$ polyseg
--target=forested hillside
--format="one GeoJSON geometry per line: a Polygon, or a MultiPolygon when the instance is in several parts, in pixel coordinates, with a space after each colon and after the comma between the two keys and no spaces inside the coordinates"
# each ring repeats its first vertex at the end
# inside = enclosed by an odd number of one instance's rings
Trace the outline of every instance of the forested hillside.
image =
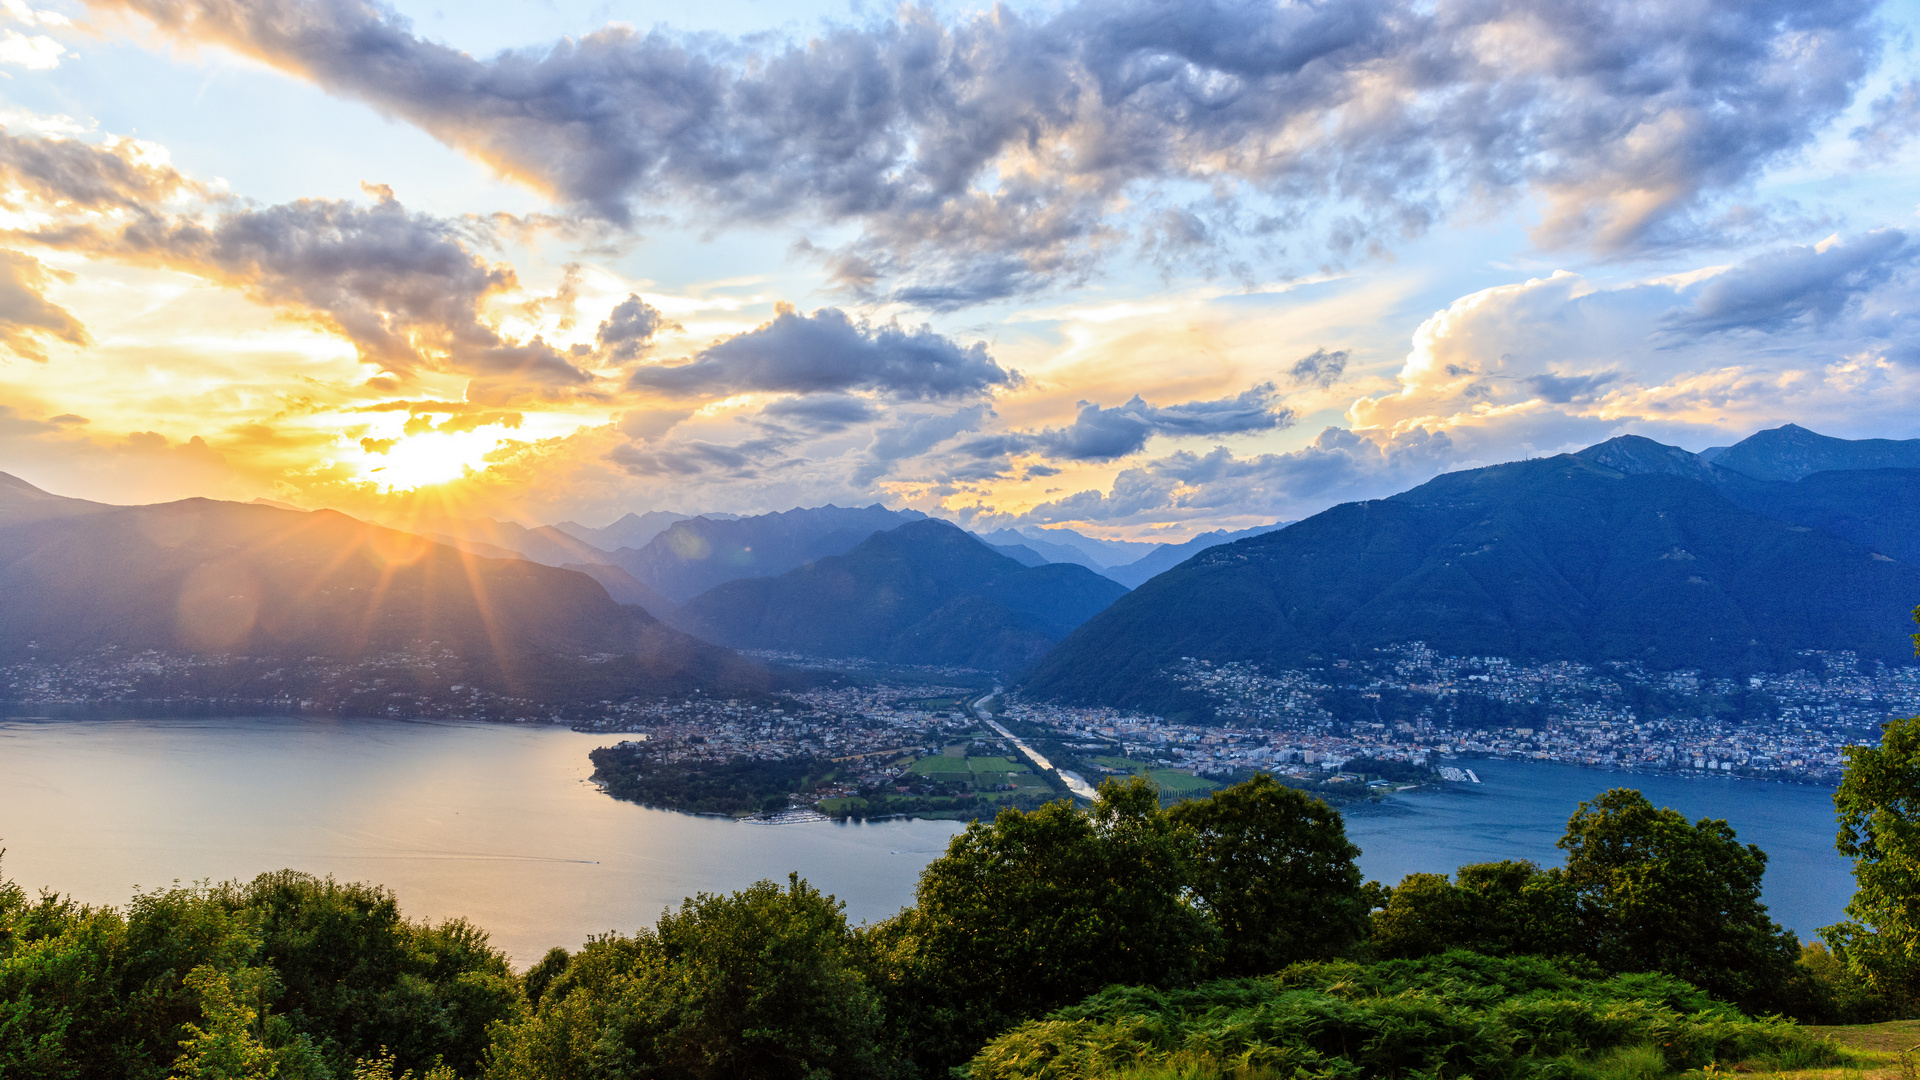
{"type": "Polygon", "coordinates": [[[1693,472],[1694,462],[1639,455],[1626,472],[1589,452],[1449,474],[1392,498],[1337,506],[1283,530],[1212,549],[1143,585],[1071,635],[1027,675],[1025,686],[1034,696],[1156,710],[1180,705],[1166,668],[1183,657],[1283,667],[1417,640],[1454,655],[1498,655],[1520,660],[1633,661],[1664,670],[1687,668],[1726,674],[1786,668],[1803,649],[1847,649],[1869,659],[1910,663],[1903,632],[1909,600],[1920,593],[1920,565],[1868,545],[1889,530],[1833,508],[1832,489],[1852,482],[1870,491],[1914,490],[1910,476],[1849,481],[1860,474],[1822,473],[1800,500],[1778,497],[1757,481],[1743,480],[1742,506],[1693,472]],[[1833,532],[1771,515],[1789,512],[1833,523],[1833,532]]]}

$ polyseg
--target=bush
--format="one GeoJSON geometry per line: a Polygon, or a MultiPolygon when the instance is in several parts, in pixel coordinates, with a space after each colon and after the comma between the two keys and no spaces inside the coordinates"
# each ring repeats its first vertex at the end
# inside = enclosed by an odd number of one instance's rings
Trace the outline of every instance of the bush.
{"type": "Polygon", "coordinates": [[[1072,1080],[1126,1077],[1356,1077],[1471,1076],[1486,1079],[1654,1077],[1713,1064],[1788,1057],[1810,1065],[1837,1061],[1834,1050],[1787,1021],[1750,1019],[1677,978],[1646,974],[1600,978],[1591,967],[1530,958],[1500,959],[1457,952],[1418,960],[1294,965],[1274,977],[1219,981],[1188,990],[1112,988],[992,1040],[969,1064],[970,1080],[1072,1080]]]}

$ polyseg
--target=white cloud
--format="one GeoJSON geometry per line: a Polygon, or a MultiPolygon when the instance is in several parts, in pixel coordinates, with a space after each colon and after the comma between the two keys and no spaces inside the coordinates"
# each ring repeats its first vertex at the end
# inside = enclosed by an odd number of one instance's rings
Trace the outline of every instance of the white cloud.
{"type": "Polygon", "coordinates": [[[33,70],[48,70],[58,67],[61,58],[66,52],[65,48],[52,38],[44,35],[26,35],[8,28],[0,36],[0,62],[21,66],[33,70]]]}

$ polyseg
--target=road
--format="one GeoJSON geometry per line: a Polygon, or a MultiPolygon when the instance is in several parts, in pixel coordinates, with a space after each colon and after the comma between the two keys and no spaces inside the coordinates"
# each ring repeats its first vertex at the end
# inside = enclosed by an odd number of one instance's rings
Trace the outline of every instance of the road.
{"type": "Polygon", "coordinates": [[[968,705],[974,716],[1008,740],[1043,772],[1055,772],[1075,796],[1090,800],[1096,799],[1097,791],[1083,779],[1070,771],[1056,769],[1047,758],[1024,742],[991,716],[984,704],[1000,692],[1000,687],[996,688],[968,705]]]}

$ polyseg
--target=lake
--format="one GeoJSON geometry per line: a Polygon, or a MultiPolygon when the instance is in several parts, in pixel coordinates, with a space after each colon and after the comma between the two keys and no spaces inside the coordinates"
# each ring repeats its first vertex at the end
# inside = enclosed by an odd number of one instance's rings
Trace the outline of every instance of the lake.
{"type": "MultiPolygon", "coordinates": [[[[589,783],[588,750],[610,739],[553,728],[447,722],[266,719],[0,722],[0,870],[31,891],[46,886],[94,903],[123,903],[135,887],[239,878],[282,867],[387,885],[412,917],[467,916],[524,967],[555,944],[575,947],[592,933],[649,926],[663,909],[696,892],[724,892],[794,871],[843,900],[854,922],[882,918],[909,903],[919,872],[960,828],[951,822],[749,824],[652,810],[610,799],[589,783]]],[[[1852,889],[1847,864],[1834,851],[1830,790],[1715,779],[1646,777],[1534,763],[1474,762],[1483,784],[1401,796],[1348,813],[1367,875],[1391,883],[1410,871],[1448,871],[1462,863],[1513,857],[1557,863],[1556,840],[1577,803],[1610,786],[1634,786],[1693,817],[1722,816],[1772,855],[1765,893],[1776,917],[1805,936],[1837,919],[1852,889]]]]}

